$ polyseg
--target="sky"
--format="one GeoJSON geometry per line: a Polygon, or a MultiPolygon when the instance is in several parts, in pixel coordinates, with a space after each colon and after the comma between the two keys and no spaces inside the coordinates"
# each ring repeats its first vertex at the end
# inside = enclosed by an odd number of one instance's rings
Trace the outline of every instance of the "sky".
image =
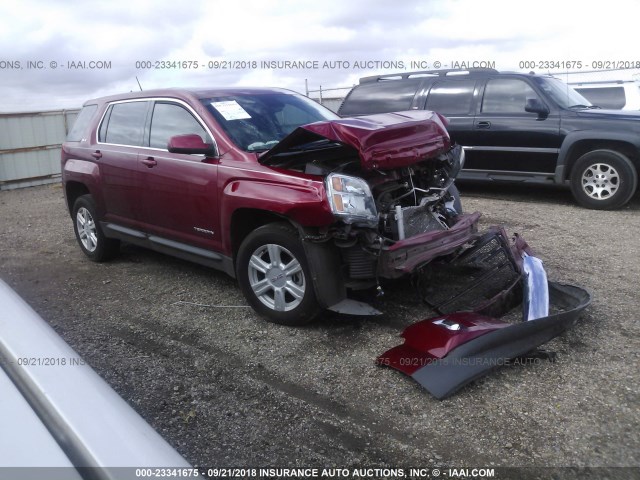
{"type": "Polygon", "coordinates": [[[602,68],[640,66],[637,32],[640,2],[620,0],[601,2],[437,0],[325,0],[321,1],[287,0],[194,0],[190,1],[162,0],[59,1],[25,0],[0,4],[0,113],[78,108],[89,98],[135,90],[170,87],[227,86],[276,86],[298,91],[351,87],[363,76],[459,66],[492,66],[500,70],[548,72],[574,71],[579,73],[602,68]]]}

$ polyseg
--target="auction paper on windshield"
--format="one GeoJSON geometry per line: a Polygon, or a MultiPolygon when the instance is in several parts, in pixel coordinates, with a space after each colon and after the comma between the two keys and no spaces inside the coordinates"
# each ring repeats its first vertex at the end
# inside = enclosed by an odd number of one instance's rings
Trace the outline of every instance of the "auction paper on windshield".
{"type": "Polygon", "coordinates": [[[234,99],[230,101],[211,102],[211,104],[227,121],[231,120],[246,119],[252,118],[234,99]]]}

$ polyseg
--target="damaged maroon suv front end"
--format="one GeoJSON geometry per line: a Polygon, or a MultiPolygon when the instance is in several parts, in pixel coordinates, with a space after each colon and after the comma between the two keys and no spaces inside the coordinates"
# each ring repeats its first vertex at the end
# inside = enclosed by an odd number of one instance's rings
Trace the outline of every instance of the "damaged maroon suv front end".
{"type": "Polygon", "coordinates": [[[477,225],[481,213],[463,214],[453,182],[462,165],[463,151],[450,145],[443,118],[431,112],[400,112],[302,126],[261,158],[263,164],[321,175],[325,178],[327,197],[336,222],[318,231],[303,233],[302,237],[320,299],[331,299],[324,307],[340,312],[354,314],[376,313],[370,306],[347,299],[347,289],[369,288],[381,280],[411,275],[423,300],[441,315],[409,326],[403,333],[404,343],[388,350],[377,359],[378,365],[392,367],[410,376],[438,398],[445,398],[475,379],[519,356],[528,354],[572,325],[590,301],[590,295],[578,287],[547,282],[546,272],[525,241],[517,233],[512,240],[502,228],[494,227],[485,232],[478,232],[477,225]],[[522,321],[514,323],[499,319],[522,310],[522,321]],[[332,257],[328,252],[337,250],[340,254],[332,257]]]}
{"type": "Polygon", "coordinates": [[[316,288],[323,307],[344,313],[370,314],[373,310],[359,302],[348,300],[347,290],[370,288],[379,284],[380,279],[392,279],[411,274],[436,258],[451,254],[471,240],[477,231],[479,213],[463,214],[459,197],[454,182],[464,159],[463,149],[451,145],[444,118],[435,113],[421,111],[392,113],[322,122],[302,126],[260,157],[260,163],[275,168],[322,176],[325,182],[326,194],[335,222],[319,229],[303,229],[302,237],[314,276],[320,283],[316,288]],[[334,278],[330,281],[325,277],[331,273],[334,278]]]}

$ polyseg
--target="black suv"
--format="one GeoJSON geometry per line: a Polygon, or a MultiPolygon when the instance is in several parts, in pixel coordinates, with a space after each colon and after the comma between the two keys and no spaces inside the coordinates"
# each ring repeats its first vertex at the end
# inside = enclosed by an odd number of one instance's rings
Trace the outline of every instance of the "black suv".
{"type": "Polygon", "coordinates": [[[565,83],[550,76],[520,73],[502,72],[492,69],[472,69],[468,70],[443,70],[402,73],[362,78],[345,99],[339,111],[343,117],[406,110],[432,110],[446,116],[449,121],[448,129],[453,140],[465,147],[466,161],[458,179],[559,184],[569,184],[577,203],[595,209],[614,209],[625,205],[633,196],[636,190],[640,165],[640,112],[605,110],[593,105],[565,83]]]}

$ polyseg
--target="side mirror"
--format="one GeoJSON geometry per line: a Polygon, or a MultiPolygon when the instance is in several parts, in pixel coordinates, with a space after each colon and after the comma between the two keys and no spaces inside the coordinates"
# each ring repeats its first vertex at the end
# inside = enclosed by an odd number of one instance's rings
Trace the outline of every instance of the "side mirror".
{"type": "Polygon", "coordinates": [[[547,106],[542,103],[538,98],[530,98],[526,100],[525,109],[526,112],[538,114],[538,118],[545,118],[549,115],[549,110],[547,106]]]}
{"type": "Polygon", "coordinates": [[[216,150],[213,144],[206,144],[198,134],[187,134],[185,135],[178,135],[170,138],[168,144],[168,151],[172,153],[189,154],[200,154],[208,156],[216,156],[216,150]]]}

